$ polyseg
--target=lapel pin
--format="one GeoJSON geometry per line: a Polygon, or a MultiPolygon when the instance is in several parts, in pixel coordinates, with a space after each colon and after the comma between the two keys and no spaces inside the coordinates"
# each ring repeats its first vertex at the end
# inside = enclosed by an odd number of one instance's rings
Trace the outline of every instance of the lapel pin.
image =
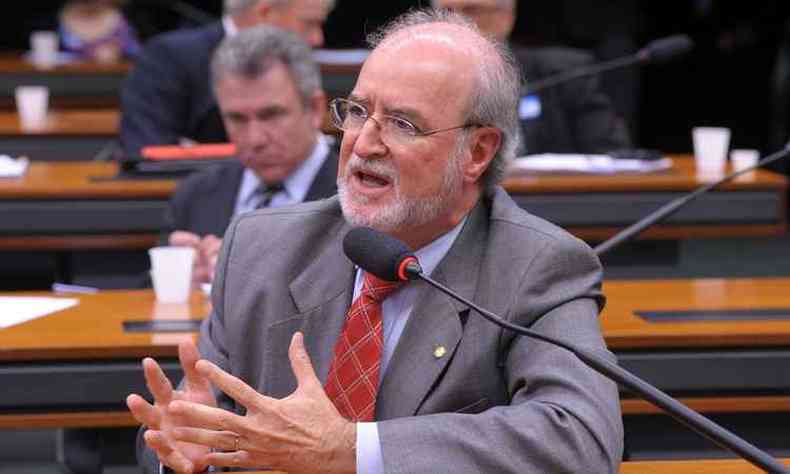
{"type": "Polygon", "coordinates": [[[441,345],[437,345],[434,350],[433,354],[436,359],[438,359],[442,357],[446,354],[446,349],[445,347],[441,345]]]}

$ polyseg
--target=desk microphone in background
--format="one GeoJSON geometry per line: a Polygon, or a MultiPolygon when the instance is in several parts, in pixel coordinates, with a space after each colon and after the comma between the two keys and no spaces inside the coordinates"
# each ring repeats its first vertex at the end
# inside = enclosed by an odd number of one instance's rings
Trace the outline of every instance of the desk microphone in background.
{"type": "Polygon", "coordinates": [[[634,54],[586,66],[581,67],[532,82],[528,81],[521,95],[529,95],[567,82],[578,78],[600,74],[604,72],[636,64],[643,64],[664,62],[686,53],[692,49],[694,44],[691,38],[687,35],[675,35],[658,39],[651,42],[634,54]]]}
{"type": "Polygon", "coordinates": [[[609,239],[594,247],[594,251],[598,256],[602,256],[617,246],[629,241],[651,226],[674,214],[682,207],[704,194],[720,185],[748,172],[787,157],[790,153],[790,143],[785,148],[764,158],[754,165],[734,172],[727,175],[717,181],[701,186],[687,195],[676,198],[633,224],[627,227],[609,239]]]}
{"type": "Polygon", "coordinates": [[[420,279],[454,299],[475,310],[486,319],[500,326],[525,336],[546,342],[569,351],[588,366],[660,408],[682,423],[720,446],[733,452],[760,468],[772,473],[790,473],[788,469],[767,453],[676,400],[667,394],[595,352],[584,349],[568,342],[553,338],[511,323],[470,301],[423,273],[417,259],[403,242],[370,228],[359,227],[351,230],[345,237],[343,243],[344,252],[350,260],[363,269],[382,279],[390,281],[406,281],[420,279]]]}

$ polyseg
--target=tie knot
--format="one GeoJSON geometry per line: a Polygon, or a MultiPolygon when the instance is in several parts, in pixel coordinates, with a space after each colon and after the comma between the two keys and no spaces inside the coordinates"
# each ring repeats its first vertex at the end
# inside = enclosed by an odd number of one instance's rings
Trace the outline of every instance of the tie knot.
{"type": "Polygon", "coordinates": [[[264,193],[275,193],[285,190],[284,186],[282,182],[275,182],[264,185],[266,186],[262,185],[258,188],[264,193]]]}
{"type": "Polygon", "coordinates": [[[285,190],[282,182],[277,182],[275,183],[271,183],[266,185],[262,184],[256,188],[254,195],[258,201],[256,208],[260,209],[269,205],[274,195],[285,190]]]}
{"type": "Polygon", "coordinates": [[[403,282],[392,282],[383,280],[370,273],[366,272],[364,273],[363,284],[361,294],[375,301],[380,303],[396,290],[401,287],[403,282]]]}

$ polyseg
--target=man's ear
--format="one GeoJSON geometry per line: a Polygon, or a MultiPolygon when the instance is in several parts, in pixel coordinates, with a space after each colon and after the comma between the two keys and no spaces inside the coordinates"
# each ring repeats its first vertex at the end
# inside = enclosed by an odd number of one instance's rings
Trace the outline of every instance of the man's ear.
{"type": "Polygon", "coordinates": [[[463,172],[465,179],[469,182],[478,182],[486,170],[501,146],[502,138],[501,131],[493,127],[481,127],[474,130],[469,138],[470,149],[468,151],[470,156],[463,166],[463,172]]]}
{"type": "Polygon", "coordinates": [[[308,106],[313,114],[313,124],[316,129],[323,130],[325,122],[328,116],[327,112],[328,110],[328,106],[327,97],[323,90],[318,90],[313,93],[308,106]]]}

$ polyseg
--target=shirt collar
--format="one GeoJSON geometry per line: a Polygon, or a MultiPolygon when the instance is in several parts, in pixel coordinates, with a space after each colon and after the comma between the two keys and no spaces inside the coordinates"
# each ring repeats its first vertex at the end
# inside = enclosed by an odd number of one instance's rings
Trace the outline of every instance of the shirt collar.
{"type": "Polygon", "coordinates": [[[436,239],[427,245],[419,249],[414,252],[425,274],[430,275],[435,269],[447,253],[460,233],[466,221],[468,216],[465,216],[456,226],[446,233],[436,239]]]}
{"type": "Polygon", "coordinates": [[[224,32],[227,37],[231,37],[237,34],[239,30],[238,26],[235,23],[230,15],[223,15],[222,20],[221,19],[224,32]]]}
{"type": "MultiPolygon", "coordinates": [[[[430,243],[414,252],[422,269],[423,273],[430,276],[438,265],[446,255],[460,233],[469,216],[467,215],[453,228],[430,243]]],[[[364,271],[359,267],[355,266],[356,270],[355,281],[355,292],[354,297],[357,296],[362,286],[363,275],[364,271]]]]}
{"type": "MultiPolygon", "coordinates": [[[[329,154],[330,149],[326,137],[322,134],[318,134],[316,143],[311,153],[283,182],[284,191],[292,202],[300,202],[304,201],[313,182],[329,154]]],[[[251,169],[245,167],[242,177],[237,202],[246,203],[261,185],[265,185],[251,169]]]]}

